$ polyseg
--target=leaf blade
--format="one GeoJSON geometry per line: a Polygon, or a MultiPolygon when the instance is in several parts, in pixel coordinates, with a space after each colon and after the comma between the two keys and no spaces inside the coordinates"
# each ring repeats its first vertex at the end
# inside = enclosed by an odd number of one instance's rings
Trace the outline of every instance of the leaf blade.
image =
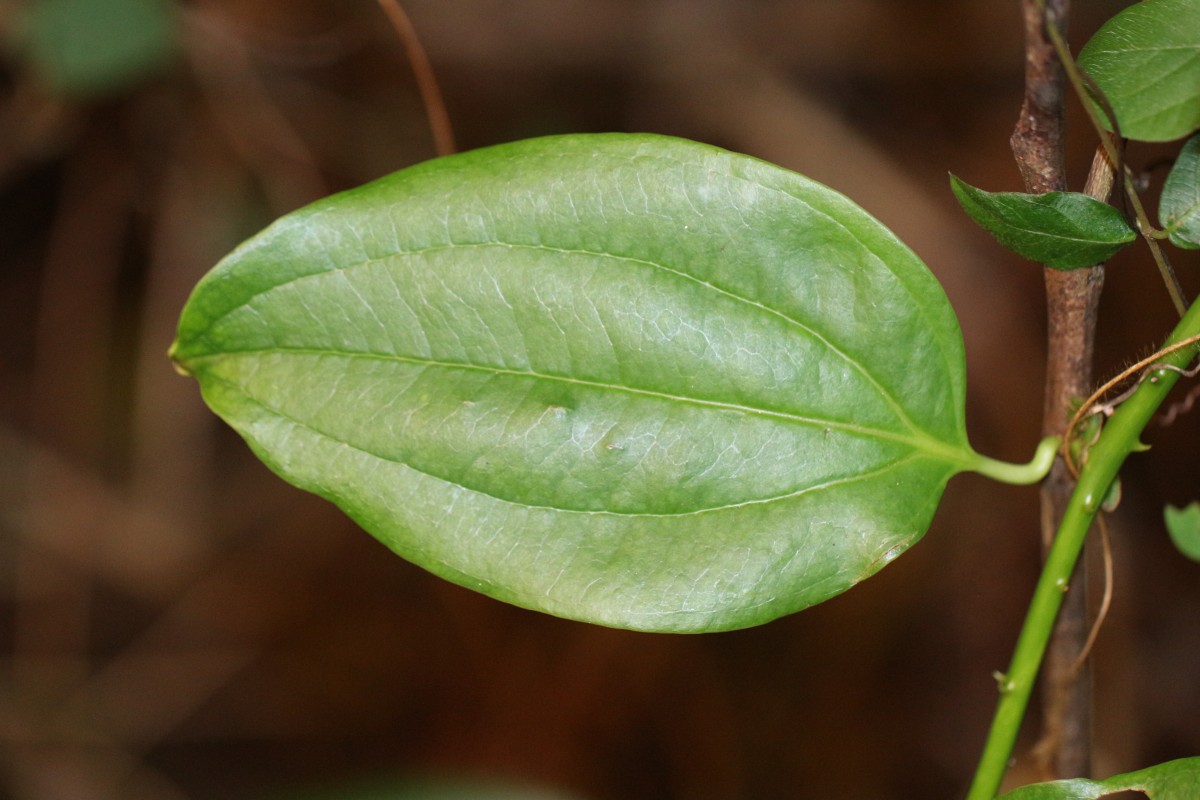
{"type": "Polygon", "coordinates": [[[1104,93],[1116,116],[1123,136],[1141,141],[1167,141],[1183,137],[1200,127],[1200,0],[1143,0],[1125,9],[1106,22],[1081,50],[1078,58],[1079,66],[1092,77],[1104,93]]]}
{"type": "Polygon", "coordinates": [[[1195,797],[1200,790],[1200,758],[1195,757],[1174,760],[1136,771],[1113,776],[1104,780],[1070,779],[1047,782],[1025,786],[1002,795],[998,800],[1094,800],[1117,792],[1129,790],[1144,792],[1149,800],[1188,800],[1195,797]]]}
{"type": "Polygon", "coordinates": [[[1164,184],[1160,200],[1159,216],[1171,242],[1177,246],[1186,249],[1200,249],[1200,136],[1194,136],[1184,145],[1164,184]]]}
{"type": "Polygon", "coordinates": [[[232,255],[201,282],[182,315],[173,357],[199,379],[207,401],[286,480],[329,498],[397,552],[440,575],[520,605],[619,627],[697,631],[753,625],[820,601],[873,573],[924,533],[947,478],[976,459],[964,437],[962,339],[941,289],[909,250],[842,196],[782,169],[706,146],[661,137],[611,135],[538,139],[430,162],[286,217],[232,255]]]}
{"type": "Polygon", "coordinates": [[[1105,261],[1136,238],[1136,233],[1113,207],[1080,193],[1052,192],[1041,194],[990,192],[974,187],[951,174],[951,189],[964,209],[972,219],[987,230],[1005,247],[1029,259],[1056,269],[1067,270],[1088,267],[1105,261]]]}

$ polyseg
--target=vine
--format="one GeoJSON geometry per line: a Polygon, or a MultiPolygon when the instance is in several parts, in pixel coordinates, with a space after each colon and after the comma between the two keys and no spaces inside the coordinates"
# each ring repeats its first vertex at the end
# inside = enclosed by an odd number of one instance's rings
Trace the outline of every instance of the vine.
{"type": "MultiPolygon", "coordinates": [[[[1028,193],[988,193],[952,176],[951,187],[967,213],[1007,247],[1044,266],[1050,309],[1050,365],[1043,439],[1028,465],[1003,463],[975,452],[967,437],[962,333],[944,292],[920,259],[869,214],[837,192],[783,168],[696,142],[649,134],[564,135],[515,142],[434,159],[287,215],[225,258],[198,285],[182,313],[170,356],[181,373],[197,378],[206,402],[286,481],[330,499],[398,554],[443,577],[521,606],[592,623],[656,632],[708,632],[762,624],[844,592],[894,560],[925,534],[949,478],[967,470],[1012,483],[1044,482],[1043,495],[1056,527],[1008,668],[996,676],[1001,694],[967,800],[996,797],[1054,632],[1066,597],[1086,615],[1079,556],[1128,456],[1145,448],[1140,437],[1200,349],[1200,304],[1189,307],[1159,240],[1200,249],[1199,198],[1200,148],[1185,149],[1170,177],[1159,217],[1178,217],[1161,231],[1152,226],[1123,153],[1123,134],[1168,141],[1200,130],[1200,90],[1191,120],[1172,117],[1137,128],[1129,106],[1154,101],[1104,79],[1105,70],[1174,70],[1125,58],[1123,48],[1169,53],[1162,40],[1200,27],[1200,0],[1144,0],[1105,25],[1074,60],[1062,33],[1067,0],[1025,0],[1028,48],[1026,100],[1012,143],[1028,193]],[[1141,236],[1181,317],[1163,346],[1086,397],[1103,261],[1141,236]],[[1065,192],[1061,156],[1064,74],[1100,137],[1085,193],[1065,192]],[[1116,180],[1133,221],[1106,202],[1116,180]]],[[[1009,798],[1091,798],[1117,787],[1200,791],[1200,758],[1107,779],[1025,787],[1009,798]]],[[[1083,670],[1113,595],[1108,532],[1100,520],[1106,583],[1099,616],[1084,636],[1058,638],[1048,683],[1065,706],[1068,686],[1083,670]]],[[[443,153],[454,148],[430,68],[398,3],[378,0],[407,46],[443,153]]],[[[1076,774],[1088,773],[1086,741],[1080,736],[1067,763],[1076,774]]],[[[1043,754],[1062,744],[1061,717],[1047,723],[1043,754]]]]}

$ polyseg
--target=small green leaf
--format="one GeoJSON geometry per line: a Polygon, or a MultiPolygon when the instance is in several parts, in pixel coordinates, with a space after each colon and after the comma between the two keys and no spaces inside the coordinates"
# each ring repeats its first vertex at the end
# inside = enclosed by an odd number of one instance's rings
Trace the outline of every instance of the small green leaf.
{"type": "Polygon", "coordinates": [[[1193,137],[1185,144],[1165,182],[1160,201],[1159,217],[1172,243],[1181,248],[1190,249],[1200,249],[1200,134],[1193,137]]]}
{"type": "Polygon", "coordinates": [[[1078,63],[1096,82],[1112,107],[1123,136],[1142,141],[1166,141],[1181,138],[1200,128],[1200,0],[1144,0],[1125,9],[1109,20],[1080,51],[1078,63]]]}
{"type": "Polygon", "coordinates": [[[330,499],[400,555],[446,578],[518,605],[607,625],[661,631],[721,630],[758,624],[822,601],[874,573],[924,535],[948,477],[967,468],[1018,480],[1037,480],[1054,453],[1025,469],[997,464],[971,451],[965,435],[963,350],[959,326],[940,287],[918,258],[870,216],[839,194],[785,169],[698,143],[658,136],[613,134],[553,137],[503,145],[424,163],[289,215],[235,251],[202,280],[183,311],[172,355],[180,369],[197,377],[206,401],[286,480],[330,499]]]}
{"type": "Polygon", "coordinates": [[[1067,192],[1053,192],[1042,194],[988,192],[971,186],[951,174],[952,190],[964,209],[973,220],[990,232],[1004,246],[1025,257],[1056,269],[1067,270],[1092,266],[1103,262],[1136,238],[1136,233],[1116,209],[1087,195],[1067,192]]]}
{"type": "Polygon", "coordinates": [[[1070,779],[1029,785],[1004,794],[998,800],[1095,800],[1120,791],[1136,791],[1144,793],[1149,800],[1194,800],[1200,796],[1200,758],[1194,757],[1168,762],[1137,771],[1111,777],[1101,781],[1082,779],[1070,779]]]}
{"type": "Polygon", "coordinates": [[[1189,559],[1200,562],[1200,502],[1193,502],[1181,509],[1168,504],[1164,509],[1164,519],[1169,534],[1176,547],[1189,559]]]}
{"type": "Polygon", "coordinates": [[[169,0],[35,0],[15,32],[19,45],[42,78],[56,90],[65,94],[92,97],[116,92],[162,68],[177,51],[178,29],[175,4],[169,0]]]}

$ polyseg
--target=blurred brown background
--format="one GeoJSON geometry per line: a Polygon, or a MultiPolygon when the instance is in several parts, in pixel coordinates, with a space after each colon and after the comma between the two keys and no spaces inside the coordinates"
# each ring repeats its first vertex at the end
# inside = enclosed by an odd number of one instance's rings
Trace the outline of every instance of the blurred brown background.
{"type": "MultiPolygon", "coordinates": [[[[414,776],[465,776],[535,784],[575,798],[953,798],[964,792],[997,695],[991,672],[1005,667],[1038,566],[1036,490],[956,477],[927,539],[883,573],[835,601],[758,629],[699,637],[667,637],[601,629],[519,611],[446,584],[397,559],[326,504],[278,481],[202,405],[195,384],[174,374],[165,356],[179,309],[194,282],[241,239],[300,204],[433,156],[431,138],[412,73],[387,19],[370,0],[8,0],[0,6],[0,625],[0,798],[282,798],[312,787],[349,798],[348,784],[414,776]]],[[[685,135],[762,157],[806,173],[852,196],[910,243],[941,279],[961,319],[969,353],[971,439],[987,455],[1026,461],[1039,430],[1044,318],[1039,268],[1003,253],[955,207],[946,172],[988,189],[1021,189],[1006,145],[1020,101],[1023,53],[1016,0],[407,0],[405,5],[434,64],[461,149],[543,133],[631,129],[685,135]]],[[[1156,451],[1127,469],[1122,507],[1112,518],[1117,577],[1115,606],[1097,646],[1098,769],[1105,774],[1200,752],[1200,568],[1173,552],[1161,524],[1161,504],[1198,498],[1195,414],[1150,435],[1156,451]]],[[[1144,249],[1132,248],[1112,264],[1102,319],[1100,375],[1148,353],[1173,315],[1144,249]]],[[[1071,35],[1076,47],[1124,2],[1075,3],[1071,35]]],[[[1077,189],[1090,162],[1091,138],[1075,112],[1069,163],[1077,189]]],[[[1194,294],[1194,252],[1175,261],[1194,294]]],[[[1014,777],[1029,777],[1029,737],[1014,777]]],[[[1142,148],[1133,163],[1152,163],[1161,150],[1142,148]]]]}

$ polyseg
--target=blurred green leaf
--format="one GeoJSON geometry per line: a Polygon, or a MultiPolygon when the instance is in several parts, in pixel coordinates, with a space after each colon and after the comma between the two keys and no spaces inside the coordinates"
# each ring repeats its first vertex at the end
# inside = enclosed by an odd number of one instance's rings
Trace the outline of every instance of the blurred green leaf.
{"type": "Polygon", "coordinates": [[[1200,134],[1193,137],[1185,144],[1165,182],[1160,201],[1159,217],[1172,243],[1182,248],[1191,249],[1200,248],[1200,134]]]}
{"type": "Polygon", "coordinates": [[[1164,519],[1169,534],[1176,547],[1189,559],[1200,562],[1200,502],[1194,502],[1181,509],[1168,504],[1164,510],[1164,519]]]}
{"type": "Polygon", "coordinates": [[[92,97],[119,92],[163,68],[176,53],[178,30],[175,3],[171,0],[35,0],[18,28],[19,44],[36,71],[52,87],[63,94],[92,97]]]}
{"type": "Polygon", "coordinates": [[[234,252],[201,281],[182,314],[172,358],[199,381],[205,398],[285,480],[329,498],[399,554],[442,576],[517,605],[612,626],[663,631],[716,631],[758,624],[822,601],[876,572],[925,534],[948,477],[983,461],[967,444],[964,422],[964,361],[960,329],[941,288],[918,258],[875,220],[842,196],[788,170],[702,144],[657,135],[551,136],[430,161],[288,215],[234,252]]]}
{"type": "Polygon", "coordinates": [[[1196,800],[1200,795],[1200,758],[1193,757],[1173,761],[1099,781],[1084,779],[1072,779],[1029,785],[1002,795],[998,800],[1096,800],[1112,793],[1129,790],[1144,792],[1149,800],[1196,800]]]}
{"type": "Polygon", "coordinates": [[[1092,266],[1103,262],[1136,238],[1136,233],[1115,208],[1084,194],[1065,192],[1035,194],[985,191],[971,186],[951,174],[952,190],[967,214],[1006,247],[1027,258],[1055,269],[1068,270],[1092,266]]]}
{"type": "Polygon", "coordinates": [[[516,785],[507,782],[458,778],[403,778],[405,779],[359,781],[323,788],[312,789],[272,796],[272,800],[571,800],[567,794],[542,788],[516,785]]]}
{"type": "Polygon", "coordinates": [[[1123,136],[1142,141],[1166,141],[1183,137],[1200,128],[1200,0],[1143,0],[1123,10],[1108,21],[1080,51],[1078,63],[1096,82],[1112,107],[1123,136]]]}

